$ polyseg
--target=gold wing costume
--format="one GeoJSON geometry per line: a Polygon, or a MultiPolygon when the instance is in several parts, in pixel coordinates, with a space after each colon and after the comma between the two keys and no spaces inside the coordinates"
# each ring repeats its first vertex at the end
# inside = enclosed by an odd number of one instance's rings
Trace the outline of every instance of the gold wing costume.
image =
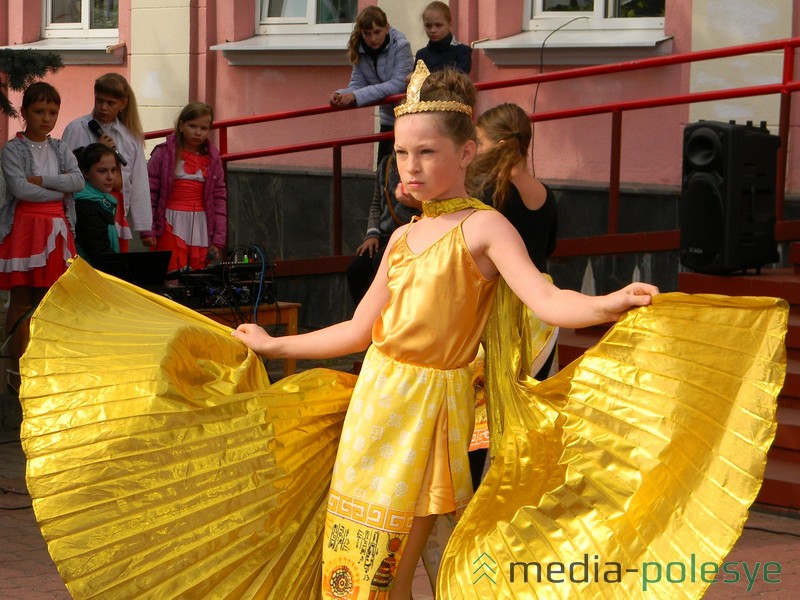
{"type": "MultiPolygon", "coordinates": [[[[228,334],[229,330],[181,306],[99,273],[78,259],[52,288],[31,321],[31,341],[22,362],[23,445],[28,457],[28,486],[48,549],[74,598],[320,598],[322,593],[321,568],[325,512],[334,457],[355,377],[317,368],[269,385],[261,362],[228,334]]],[[[768,447],[775,432],[775,401],[785,373],[784,339],[788,309],[781,300],[665,294],[651,306],[628,312],[598,345],[550,380],[537,384],[525,376],[525,345],[502,326],[503,300],[499,300],[487,327],[489,397],[504,400],[489,412],[495,458],[485,480],[464,513],[445,552],[438,581],[439,598],[642,597],[642,564],[720,562],[732,547],[760,485],[768,447]],[[565,574],[536,581],[536,566],[585,562],[589,581],[554,582],[565,574]],[[618,583],[611,563],[622,565],[618,583]]],[[[708,582],[654,582],[659,597],[700,597],[708,582]]]]}

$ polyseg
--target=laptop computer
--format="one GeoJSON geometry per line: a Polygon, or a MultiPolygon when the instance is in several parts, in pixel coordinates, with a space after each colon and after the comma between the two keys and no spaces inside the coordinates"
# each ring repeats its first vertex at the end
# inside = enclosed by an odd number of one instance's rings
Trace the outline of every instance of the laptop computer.
{"type": "Polygon", "coordinates": [[[97,269],[131,283],[144,288],[163,286],[166,277],[172,251],[143,251],[141,252],[113,253],[97,254],[93,260],[93,266],[97,269]]]}

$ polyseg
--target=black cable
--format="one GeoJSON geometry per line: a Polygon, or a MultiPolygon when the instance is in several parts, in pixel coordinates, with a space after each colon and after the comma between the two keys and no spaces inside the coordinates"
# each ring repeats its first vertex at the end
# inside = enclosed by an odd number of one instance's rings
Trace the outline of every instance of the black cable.
{"type": "MultiPolygon", "coordinates": [[[[0,494],[7,494],[21,496],[29,496],[29,493],[26,491],[21,491],[13,490],[5,488],[0,488],[0,494]]],[[[0,507],[0,510],[5,511],[27,510],[32,508],[31,503],[26,505],[17,507],[0,507]]],[[[1,442],[4,443],[9,443],[7,442],[1,442]]]]}
{"type": "Polygon", "coordinates": [[[800,537],[800,533],[796,533],[783,531],[778,531],[761,527],[749,526],[745,525],[743,529],[748,529],[754,531],[760,531],[773,534],[780,535],[785,535],[795,537],[800,537]]]}
{"type": "MultiPolygon", "coordinates": [[[[259,292],[256,297],[256,303],[260,303],[263,292],[263,287],[266,282],[266,269],[269,268],[269,280],[275,285],[275,269],[274,261],[269,260],[269,257],[263,247],[259,245],[254,245],[250,247],[259,253],[262,263],[262,267],[261,271],[259,292]]],[[[280,321],[281,315],[280,307],[278,303],[277,294],[273,287],[273,295],[272,302],[275,306],[276,316],[275,322],[272,327],[272,336],[277,333],[278,322],[280,321]]],[[[256,321],[257,309],[257,304],[254,309],[254,321],[256,321]]]]}
{"type": "MultiPolygon", "coordinates": [[[[542,42],[540,50],[539,72],[543,75],[544,63],[544,51],[546,43],[550,37],[568,25],[578,20],[584,19],[588,20],[588,17],[584,16],[576,17],[564,23],[549,33],[542,42]]],[[[535,121],[531,121],[531,145],[530,149],[531,157],[531,168],[534,178],[536,175],[534,160],[534,143],[535,121]]],[[[536,114],[536,106],[538,98],[539,88],[541,83],[537,82],[533,100],[532,113],[536,114]]]]}
{"type": "MultiPolygon", "coordinates": [[[[258,291],[255,295],[253,303],[253,322],[257,321],[258,308],[264,288],[266,272],[266,257],[262,248],[258,245],[254,245],[250,248],[256,253],[258,253],[261,261],[261,267],[259,281],[258,291]]],[[[276,310],[278,310],[277,303],[276,305],[276,310]]]]}

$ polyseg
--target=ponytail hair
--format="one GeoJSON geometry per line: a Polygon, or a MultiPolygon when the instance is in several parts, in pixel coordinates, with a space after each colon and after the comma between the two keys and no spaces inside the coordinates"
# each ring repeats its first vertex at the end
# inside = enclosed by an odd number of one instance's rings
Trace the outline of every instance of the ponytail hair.
{"type": "Polygon", "coordinates": [[[504,103],[486,111],[477,119],[477,125],[484,137],[496,145],[479,153],[476,160],[472,163],[469,176],[471,192],[478,196],[493,186],[492,203],[496,209],[502,210],[511,179],[512,168],[519,163],[521,159],[526,159],[532,140],[532,128],[530,118],[518,104],[504,103]]]}
{"type": "Polygon", "coordinates": [[[144,133],[138,111],[138,107],[134,93],[127,80],[121,75],[117,73],[108,73],[95,80],[94,89],[94,93],[107,95],[117,99],[126,101],[126,106],[120,112],[118,117],[120,121],[130,132],[134,137],[144,142],[144,133]]]}
{"type": "Polygon", "coordinates": [[[362,31],[371,29],[376,26],[380,27],[384,27],[388,25],[388,19],[384,11],[377,6],[371,5],[366,7],[357,15],[354,26],[349,39],[348,46],[348,53],[350,62],[354,65],[360,63],[360,55],[358,51],[363,38],[362,31]]]}

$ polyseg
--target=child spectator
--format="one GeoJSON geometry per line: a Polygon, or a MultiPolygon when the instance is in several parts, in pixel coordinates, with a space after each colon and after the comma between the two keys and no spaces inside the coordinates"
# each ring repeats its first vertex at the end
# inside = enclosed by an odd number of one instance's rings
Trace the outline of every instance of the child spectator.
{"type": "Polygon", "coordinates": [[[176,122],[175,131],[154,149],[148,164],[153,224],[152,230],[141,233],[143,245],[158,250],[172,251],[169,269],[174,271],[187,267],[194,270],[205,268],[209,262],[219,258],[227,238],[227,196],[222,163],[219,152],[208,137],[213,121],[213,110],[207,103],[195,102],[185,105],[176,122]]]}
{"type": "MultiPolygon", "coordinates": [[[[527,157],[532,141],[532,124],[525,111],[516,104],[504,103],[486,111],[479,116],[476,123],[478,154],[471,167],[472,189],[476,196],[502,213],[520,234],[531,260],[542,273],[547,273],[547,257],[555,250],[557,239],[557,209],[555,197],[549,187],[535,177],[528,169],[527,157]]],[[[531,374],[539,381],[549,376],[556,354],[557,329],[549,330],[515,297],[508,301],[515,311],[524,314],[528,321],[535,353],[531,374]]],[[[488,446],[484,438],[481,443],[473,443],[469,455],[473,484],[476,489],[482,478],[488,446]]],[[[476,408],[476,431],[487,431],[486,405],[476,408]]],[[[501,293],[510,294],[505,286],[501,286],[501,293]]],[[[513,321],[519,324],[521,317],[513,321]]]]}
{"type": "MultiPolygon", "coordinates": [[[[363,106],[378,102],[391,95],[401,93],[405,90],[407,79],[413,68],[413,60],[409,42],[403,34],[389,25],[386,14],[378,6],[367,6],[358,14],[348,45],[350,60],[353,66],[350,82],[347,87],[336,91],[330,96],[330,104],[336,107],[363,106]]],[[[383,104],[380,108],[380,132],[392,132],[395,117],[390,105],[383,104]]],[[[377,162],[392,151],[392,140],[383,140],[379,143],[377,162]]]]}
{"type": "Polygon", "coordinates": [[[8,383],[15,388],[19,385],[18,361],[27,344],[28,326],[23,323],[44,296],[47,290],[67,268],[67,261],[75,255],[74,231],[75,209],[72,193],[80,191],[85,184],[74,155],[65,143],[49,136],[56,124],[61,104],[60,95],[54,87],[44,82],[35,82],[24,91],[20,112],[26,124],[25,129],[5,144],[2,151],[2,168],[7,188],[4,202],[0,209],[0,289],[11,291],[5,326],[12,363],[8,370],[8,383]]]}
{"type": "Polygon", "coordinates": [[[427,5],[422,14],[422,20],[429,42],[426,46],[418,50],[415,57],[416,61],[423,60],[431,73],[447,67],[454,68],[468,74],[470,73],[472,61],[472,49],[467,45],[458,43],[451,31],[452,23],[452,16],[449,6],[443,2],[435,1],[427,5]]]}
{"type": "Polygon", "coordinates": [[[557,234],[557,208],[555,198],[551,190],[528,170],[527,157],[532,141],[532,129],[531,122],[524,110],[516,104],[504,103],[486,111],[479,116],[476,125],[478,141],[478,155],[472,169],[475,191],[479,198],[492,205],[510,220],[521,236],[531,259],[541,272],[547,273],[547,257],[555,250],[557,234]]]}
{"type": "Polygon", "coordinates": [[[135,94],[124,77],[116,73],[107,73],[96,80],[94,86],[94,112],[71,121],[64,130],[63,139],[73,149],[98,142],[116,150],[122,165],[122,202],[118,203],[116,219],[121,251],[126,252],[132,235],[128,220],[129,215],[135,229],[139,231],[151,230],[152,224],[152,214],[148,189],[146,160],[144,154],[144,135],[138,112],[135,94]]]}
{"type": "Polygon", "coordinates": [[[117,199],[112,193],[118,173],[118,164],[113,151],[108,147],[98,142],[75,151],[79,166],[86,182],[84,189],[75,195],[75,200],[77,220],[76,225],[76,244],[78,254],[92,265],[95,256],[101,254],[119,252],[119,241],[115,223],[117,199]]]}
{"type": "Polygon", "coordinates": [[[383,158],[378,166],[372,201],[370,206],[366,236],[363,242],[356,251],[356,256],[348,267],[347,275],[349,288],[355,304],[359,303],[368,289],[379,266],[390,236],[398,226],[409,223],[412,217],[420,214],[420,203],[411,197],[401,193],[397,194],[400,180],[394,158],[391,154],[383,158]]]}

